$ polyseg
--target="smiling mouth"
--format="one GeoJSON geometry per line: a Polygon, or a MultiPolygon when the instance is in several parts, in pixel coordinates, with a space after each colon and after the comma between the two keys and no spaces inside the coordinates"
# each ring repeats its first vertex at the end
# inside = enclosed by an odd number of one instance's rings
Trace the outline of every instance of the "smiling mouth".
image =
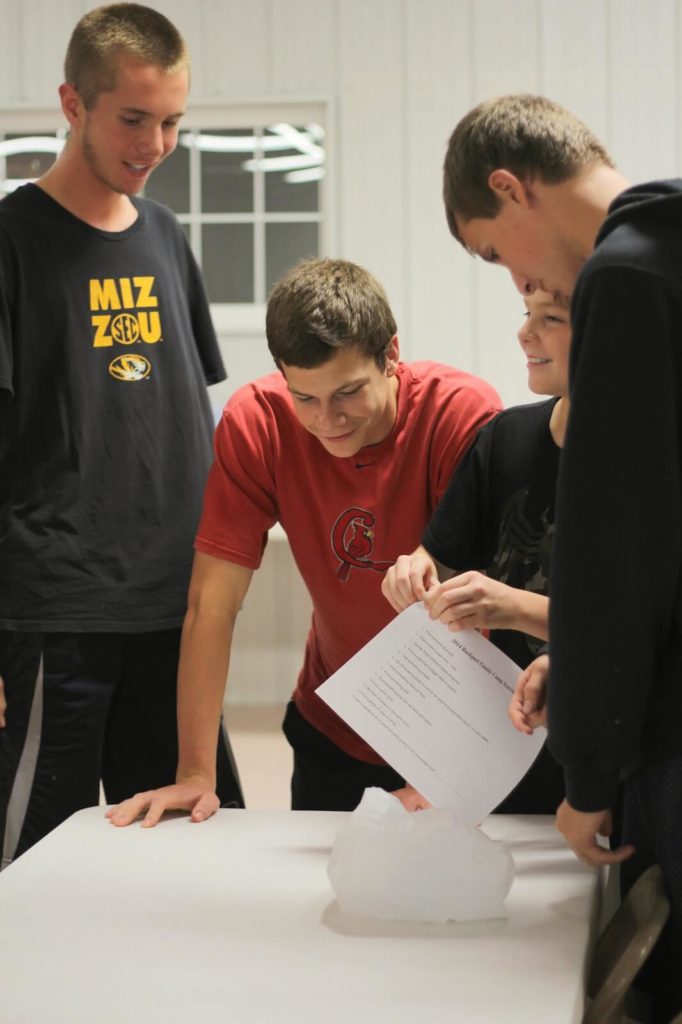
{"type": "Polygon", "coordinates": [[[148,173],[152,169],[152,165],[144,164],[135,164],[124,160],[124,166],[132,173],[136,175],[142,175],[148,173]]]}
{"type": "Polygon", "coordinates": [[[542,365],[550,363],[551,361],[550,359],[537,357],[532,357],[528,356],[527,361],[529,365],[542,365]]]}
{"type": "Polygon", "coordinates": [[[353,431],[349,431],[341,435],[329,436],[322,436],[322,440],[330,442],[340,442],[345,440],[352,435],[353,431]]]}

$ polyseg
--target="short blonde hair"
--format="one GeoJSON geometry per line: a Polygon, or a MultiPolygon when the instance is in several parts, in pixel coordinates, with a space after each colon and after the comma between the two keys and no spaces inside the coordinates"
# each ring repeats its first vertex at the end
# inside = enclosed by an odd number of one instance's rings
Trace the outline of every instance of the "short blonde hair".
{"type": "Polygon", "coordinates": [[[189,57],[185,42],[176,28],[165,16],[150,8],[136,3],[116,3],[99,7],[85,14],[76,25],[68,45],[64,64],[65,81],[77,91],[87,109],[92,109],[100,92],[113,90],[116,86],[116,60],[121,56],[131,56],[147,64],[151,64],[171,74],[189,66],[189,57]]]}

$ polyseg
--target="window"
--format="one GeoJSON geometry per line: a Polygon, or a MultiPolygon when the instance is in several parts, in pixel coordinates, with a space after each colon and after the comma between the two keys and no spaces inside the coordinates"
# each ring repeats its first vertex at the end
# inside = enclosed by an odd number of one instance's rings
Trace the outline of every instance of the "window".
{"type": "MultiPolygon", "coordinates": [[[[329,249],[324,212],[326,158],[325,135],[326,106],[322,104],[273,104],[241,107],[207,106],[191,110],[183,121],[176,151],[151,175],[145,194],[166,204],[176,213],[204,275],[210,302],[227,331],[234,314],[253,308],[260,324],[268,292],[277,278],[300,258],[318,256],[329,249]]],[[[0,115],[0,126],[8,129],[0,137],[0,173],[3,194],[45,172],[65,142],[65,129],[50,129],[59,122],[59,113],[45,114],[41,129],[34,129],[38,112],[26,112],[26,130],[9,130],[7,111],[0,115]]],[[[22,111],[11,112],[12,127],[21,123],[22,111]]]]}
{"type": "Polygon", "coordinates": [[[324,128],[317,122],[296,126],[283,122],[276,125],[243,129],[181,131],[178,148],[151,177],[145,194],[170,205],[184,226],[203,272],[211,303],[264,303],[270,289],[279,276],[301,257],[320,255],[320,182],[324,174],[324,128]]]}

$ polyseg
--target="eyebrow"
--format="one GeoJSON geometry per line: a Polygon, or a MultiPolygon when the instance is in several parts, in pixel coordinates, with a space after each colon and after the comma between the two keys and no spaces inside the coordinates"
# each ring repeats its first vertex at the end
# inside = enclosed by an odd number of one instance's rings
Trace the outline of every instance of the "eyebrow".
{"type": "MultiPolygon", "coordinates": [[[[147,117],[153,117],[152,112],[139,108],[129,106],[120,108],[121,113],[135,114],[135,115],[147,117]]],[[[166,115],[163,119],[164,120],[171,118],[178,118],[184,116],[185,110],[166,115]]]]}
{"type": "MultiPolygon", "coordinates": [[[[366,377],[362,377],[344,383],[334,390],[333,394],[337,394],[342,391],[346,390],[350,388],[360,386],[366,382],[368,378],[366,377]]],[[[293,394],[304,397],[315,397],[288,384],[287,385],[288,389],[291,394],[293,394]]]]}

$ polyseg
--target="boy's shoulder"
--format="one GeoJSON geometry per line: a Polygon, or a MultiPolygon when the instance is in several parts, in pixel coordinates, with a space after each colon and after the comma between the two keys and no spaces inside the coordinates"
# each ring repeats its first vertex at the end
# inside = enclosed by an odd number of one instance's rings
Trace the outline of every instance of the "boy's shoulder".
{"type": "Polygon", "coordinates": [[[492,408],[502,409],[502,402],[494,387],[480,377],[451,365],[433,361],[400,362],[400,371],[410,386],[417,388],[425,388],[446,394],[452,394],[460,391],[474,392],[490,404],[492,408]]]}
{"type": "Polygon", "coordinates": [[[229,398],[224,407],[222,419],[236,423],[254,425],[258,422],[270,422],[274,419],[278,421],[287,420],[294,416],[293,404],[283,375],[277,371],[241,385],[229,398]]]}
{"type": "Polygon", "coordinates": [[[551,439],[550,422],[553,409],[558,399],[553,397],[541,401],[513,406],[499,412],[486,423],[479,432],[474,445],[480,448],[491,447],[497,450],[508,449],[512,453],[516,451],[529,450],[538,442],[543,445],[550,441],[552,447],[556,447],[551,439]]]}

